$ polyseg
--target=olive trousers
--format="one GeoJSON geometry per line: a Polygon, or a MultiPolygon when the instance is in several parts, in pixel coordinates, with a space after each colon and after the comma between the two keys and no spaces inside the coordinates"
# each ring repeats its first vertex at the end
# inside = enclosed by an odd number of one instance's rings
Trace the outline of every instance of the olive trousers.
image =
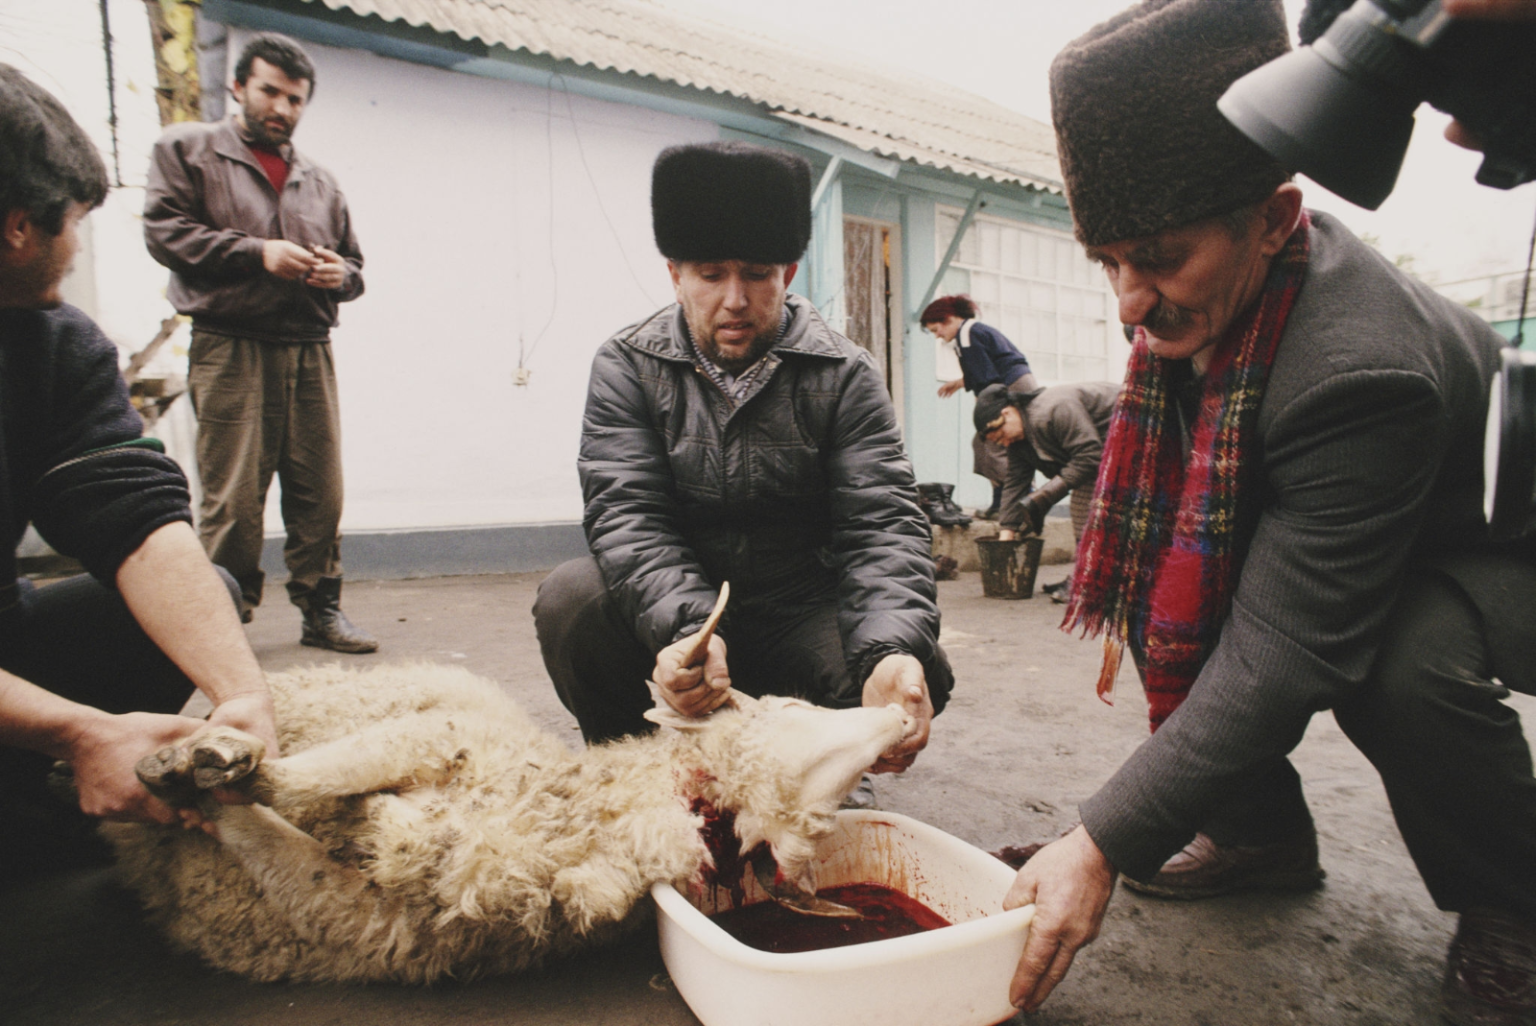
{"type": "Polygon", "coordinates": [[[194,329],[189,357],[189,390],[198,422],[197,461],[202,494],[198,520],[199,537],[212,562],[227,569],[240,585],[242,614],[260,603],[264,578],[260,565],[267,493],[275,472],[280,486],[289,597],[300,604],[321,577],[341,577],[339,524],[343,502],[338,391],[329,342],[277,344],[194,329]]]}

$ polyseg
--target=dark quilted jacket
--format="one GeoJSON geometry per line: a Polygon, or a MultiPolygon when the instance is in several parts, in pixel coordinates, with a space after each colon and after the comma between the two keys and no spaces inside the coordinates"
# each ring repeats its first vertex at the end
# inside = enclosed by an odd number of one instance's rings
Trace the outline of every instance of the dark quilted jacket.
{"type": "Polygon", "coordinates": [[[860,686],[877,659],[892,652],[908,653],[931,667],[939,628],[928,523],[916,503],[914,480],[884,383],[868,354],[831,330],[807,300],[789,296],[790,326],[740,405],[734,405],[691,359],[680,308],[675,304],[612,337],[599,349],[593,364],[579,459],[588,543],[620,608],[652,652],[697,629],[708,616],[721,581],[731,582],[732,600],[722,635],[728,638],[732,617],[784,615],[814,605],[836,602],[851,679],[860,686]]]}

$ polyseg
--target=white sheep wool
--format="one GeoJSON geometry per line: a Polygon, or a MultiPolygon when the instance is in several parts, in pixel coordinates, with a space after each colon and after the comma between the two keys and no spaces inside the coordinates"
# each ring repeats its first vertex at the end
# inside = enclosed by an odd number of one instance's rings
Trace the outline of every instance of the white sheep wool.
{"type": "Polygon", "coordinates": [[[701,835],[703,806],[734,814],[744,851],[767,841],[787,878],[809,884],[815,842],[830,831],[837,804],[870,765],[911,726],[897,707],[827,711],[793,699],[734,696],[730,706],[701,721],[651,711],[663,728],[652,735],[576,751],[534,725],[499,687],[460,668],[417,663],[350,670],[332,665],[270,676],[284,757],[263,759],[259,740],[228,728],[211,728],[140,763],[141,774],[161,795],[195,801],[213,821],[215,834],[138,824],[105,824],[123,877],[170,940],[217,967],[259,980],[427,982],[509,972],[608,938],[643,919],[652,883],[701,887],[712,860],[701,835]],[[221,806],[206,793],[214,786],[244,788],[257,804],[221,806]]]}

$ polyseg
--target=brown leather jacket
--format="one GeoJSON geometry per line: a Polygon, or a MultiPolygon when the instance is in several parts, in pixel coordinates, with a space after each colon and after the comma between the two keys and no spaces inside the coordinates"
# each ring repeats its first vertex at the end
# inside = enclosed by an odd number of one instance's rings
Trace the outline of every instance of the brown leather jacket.
{"type": "Polygon", "coordinates": [[[363,294],[362,257],[342,192],[331,174],[287,146],[290,171],[280,198],[245,142],[232,116],[218,123],[186,123],[169,126],[153,148],[146,192],[144,228],[149,253],[172,272],[167,296],[178,312],[192,316],[195,328],[277,343],[325,341],[336,322],[338,304],[363,294]],[[278,237],[306,247],[314,243],[341,254],[350,269],[341,290],[320,289],[276,277],[263,269],[263,242],[278,237]]]}

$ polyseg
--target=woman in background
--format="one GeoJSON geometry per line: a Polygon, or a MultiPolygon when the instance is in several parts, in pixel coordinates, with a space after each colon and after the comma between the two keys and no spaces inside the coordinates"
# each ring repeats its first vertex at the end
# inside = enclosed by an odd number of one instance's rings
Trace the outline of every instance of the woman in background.
{"type": "MultiPolygon", "coordinates": [[[[1039,388],[1026,357],[998,330],[977,320],[978,309],[970,296],[960,294],[940,297],[929,304],[920,315],[920,324],[957,355],[963,377],[943,383],[938,390],[939,397],[948,398],[963,388],[976,395],[992,384],[1004,385],[1010,393],[1033,392],[1039,388]]],[[[990,442],[978,432],[973,439],[973,471],[993,485],[991,508],[977,515],[984,519],[994,519],[998,514],[1003,484],[1009,473],[1007,447],[990,442]]]]}

